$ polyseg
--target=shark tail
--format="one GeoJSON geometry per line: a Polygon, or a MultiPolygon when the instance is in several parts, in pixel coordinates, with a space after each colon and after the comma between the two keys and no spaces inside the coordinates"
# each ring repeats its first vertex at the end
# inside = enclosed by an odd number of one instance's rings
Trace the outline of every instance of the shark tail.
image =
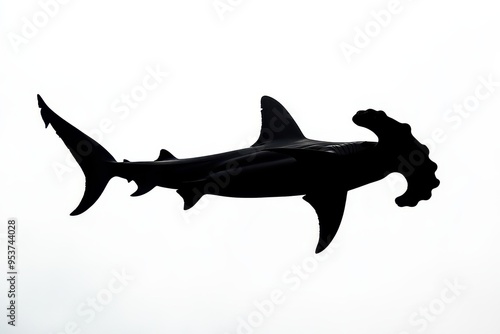
{"type": "Polygon", "coordinates": [[[39,95],[37,95],[38,105],[41,109],[41,115],[46,127],[51,124],[54,129],[68,148],[75,159],[81,168],[86,178],[85,192],[81,201],[77,207],[71,214],[72,216],[81,214],[91,207],[101,195],[110,179],[115,176],[112,169],[113,165],[116,161],[113,157],[107,150],[94,140],[63,119],[50,109],[39,95]]]}

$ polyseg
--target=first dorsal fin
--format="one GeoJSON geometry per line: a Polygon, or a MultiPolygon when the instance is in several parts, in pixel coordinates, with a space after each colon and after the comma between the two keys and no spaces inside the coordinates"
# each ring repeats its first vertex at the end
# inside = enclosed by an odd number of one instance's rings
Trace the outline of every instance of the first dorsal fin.
{"type": "Polygon", "coordinates": [[[296,140],[305,139],[305,137],[296,123],[286,109],[276,100],[268,96],[263,96],[261,99],[262,126],[260,135],[257,141],[252,147],[269,143],[278,140],[288,140],[292,141],[296,140]]]}
{"type": "Polygon", "coordinates": [[[176,160],[178,159],[168,151],[164,149],[161,149],[160,152],[159,157],[154,161],[176,160]]]}

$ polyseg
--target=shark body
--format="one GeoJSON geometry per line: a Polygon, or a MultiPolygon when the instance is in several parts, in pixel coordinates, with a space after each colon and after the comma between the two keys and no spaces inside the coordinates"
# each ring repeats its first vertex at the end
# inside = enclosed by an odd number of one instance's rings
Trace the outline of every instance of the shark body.
{"type": "Polygon", "coordinates": [[[127,161],[117,162],[110,153],[94,140],[67,122],[51,110],[39,95],[38,102],[46,127],[51,124],[73,155],[86,176],[86,186],[83,198],[71,215],[81,214],[95,203],[112,177],[118,176],[137,183],[138,187],[132,196],[142,195],[157,187],[177,189],[184,201],[184,210],[190,209],[205,194],[242,198],[304,195],[304,199],[314,208],[319,218],[320,234],[316,254],[325,249],[335,236],[342,219],[348,191],[379,180],[393,172],[401,172],[408,181],[408,190],[395,201],[400,206],[415,206],[419,201],[430,198],[432,189],[440,185],[434,174],[438,166],[428,158],[428,149],[413,137],[409,125],[400,123],[387,116],[383,111],[367,110],[359,111],[353,118],[354,123],[372,130],[378,136],[379,142],[360,141],[356,142],[330,142],[307,139],[288,112],[278,101],[264,95],[261,100],[262,126],[259,138],[255,144],[248,148],[201,157],[179,159],[166,150],[162,149],[156,161],[134,162],[127,161]]]}

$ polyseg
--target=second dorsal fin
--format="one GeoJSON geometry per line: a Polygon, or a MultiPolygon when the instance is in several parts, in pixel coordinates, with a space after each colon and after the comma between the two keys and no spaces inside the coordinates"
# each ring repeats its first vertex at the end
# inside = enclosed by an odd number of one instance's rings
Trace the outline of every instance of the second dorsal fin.
{"type": "Polygon", "coordinates": [[[288,140],[292,141],[296,140],[305,139],[305,137],[294,120],[285,108],[276,100],[268,96],[263,96],[261,99],[262,126],[260,135],[257,141],[252,147],[269,143],[278,140],[288,140]]]}
{"type": "Polygon", "coordinates": [[[161,149],[160,152],[159,157],[154,161],[160,161],[173,160],[177,160],[177,158],[168,151],[164,149],[161,149]]]}

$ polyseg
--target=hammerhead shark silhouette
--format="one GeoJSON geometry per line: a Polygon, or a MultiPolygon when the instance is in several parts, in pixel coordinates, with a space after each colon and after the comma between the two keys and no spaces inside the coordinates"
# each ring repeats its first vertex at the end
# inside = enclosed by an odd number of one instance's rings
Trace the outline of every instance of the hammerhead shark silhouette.
{"type": "Polygon", "coordinates": [[[359,111],[353,116],[353,122],[374,132],[378,136],[379,142],[358,141],[354,142],[330,142],[307,139],[284,107],[271,97],[263,96],[261,100],[262,127],[258,140],[251,147],[208,156],[179,159],[163,148],[155,161],[141,162],[117,162],[105,148],[53,112],[38,94],[38,103],[45,126],[51,124],[77,161],[86,177],[85,191],[81,202],[71,215],[78,215],[86,211],[97,201],[110,179],[116,176],[136,182],[138,188],[131,196],[143,195],[157,186],[176,189],[184,201],[184,209],[189,210],[204,194],[245,198],[306,195],[302,198],[314,208],[319,219],[320,230],[316,253],[323,251],[333,239],[341,223],[348,191],[382,179],[392,172],[399,172],[407,179],[408,187],[404,194],[395,199],[398,206],[414,206],[421,200],[430,199],[432,189],[439,185],[439,180],[434,176],[437,166],[429,157],[429,149],[414,138],[409,125],[395,121],[383,112],[370,109],[359,111]]]}

